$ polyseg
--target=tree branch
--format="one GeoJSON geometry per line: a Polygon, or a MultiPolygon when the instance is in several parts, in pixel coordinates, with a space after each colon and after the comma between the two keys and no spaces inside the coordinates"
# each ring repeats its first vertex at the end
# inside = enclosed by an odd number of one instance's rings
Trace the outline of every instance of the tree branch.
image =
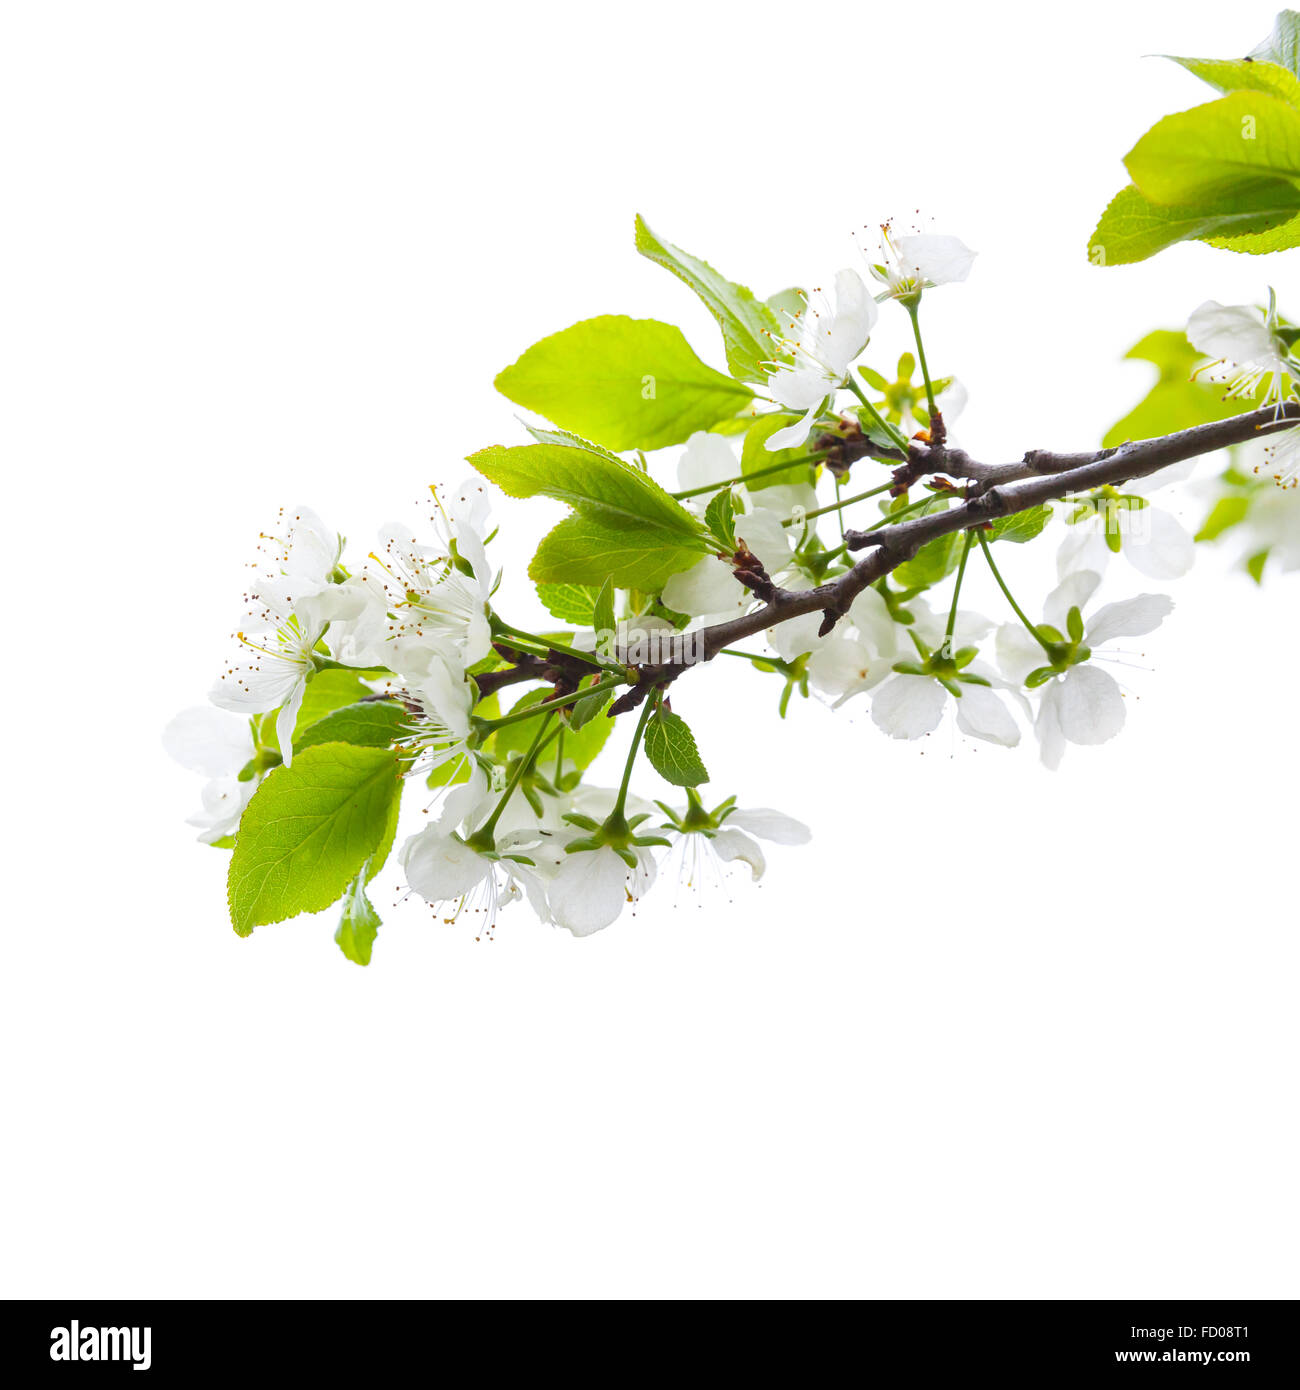
{"type": "MultiPolygon", "coordinates": [[[[830,631],[862,591],[909,559],[928,541],[1032,508],[1061,497],[1148,476],[1168,466],[1291,428],[1300,422],[1300,403],[1288,402],[1275,409],[1271,407],[1167,435],[1090,453],[1031,451],[1017,464],[987,465],[974,461],[963,451],[914,443],[906,470],[920,465],[922,473],[953,473],[972,482],[959,506],[868,531],[847,530],[844,540],[850,552],[867,549],[870,553],[832,581],[801,592],[773,587],[766,601],[753,611],[702,631],[702,661],[711,660],[721,649],[785,621],[816,611],[823,612],[822,636],[830,631]]],[[[685,664],[643,668],[638,688],[669,683],[690,667],[685,664]]]]}

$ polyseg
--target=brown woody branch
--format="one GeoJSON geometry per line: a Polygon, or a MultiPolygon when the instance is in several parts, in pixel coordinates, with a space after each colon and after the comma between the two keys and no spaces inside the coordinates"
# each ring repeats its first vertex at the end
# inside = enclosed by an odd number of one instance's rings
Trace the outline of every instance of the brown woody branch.
{"type": "MultiPolygon", "coordinates": [[[[969,482],[958,507],[865,531],[848,530],[844,535],[849,551],[869,550],[867,555],[834,580],[804,591],[773,587],[761,608],[703,630],[703,660],[711,660],[721,649],[792,618],[819,611],[824,614],[823,635],[831,630],[861,592],[917,553],[927,542],[1071,495],[1147,477],[1171,465],[1285,430],[1300,423],[1300,403],[1288,402],[1276,409],[1271,407],[1167,435],[1088,453],[1028,452],[1018,464],[986,465],[973,460],[962,450],[913,442],[906,468],[920,476],[946,474],[969,482]]],[[[689,668],[683,664],[644,668],[638,688],[668,683],[689,668]]],[[[883,452],[866,440],[859,457],[883,452]]]]}

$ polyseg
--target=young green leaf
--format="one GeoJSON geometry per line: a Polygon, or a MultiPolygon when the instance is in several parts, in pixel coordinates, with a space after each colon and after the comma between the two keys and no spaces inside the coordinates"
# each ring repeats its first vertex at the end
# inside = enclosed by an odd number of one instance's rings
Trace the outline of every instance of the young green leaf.
{"type": "Polygon", "coordinates": [[[647,473],[604,451],[550,444],[534,444],[509,448],[496,445],[475,453],[467,461],[509,495],[521,498],[542,494],[564,502],[584,514],[615,522],[634,522],[653,527],[680,538],[698,538],[703,534],[698,520],[650,478],[647,473]]]}
{"type": "Polygon", "coordinates": [[[708,773],[701,759],[692,733],[685,721],[676,714],[661,708],[650,719],[646,727],[644,742],[645,751],[652,765],[666,781],[679,786],[696,786],[709,780],[708,773]]]}
{"type": "Polygon", "coordinates": [[[705,262],[656,237],[639,215],[635,225],[635,241],[638,252],[670,271],[689,286],[700,298],[718,323],[723,335],[729,369],[741,381],[759,382],[765,378],[764,364],[769,363],[777,354],[771,335],[780,332],[780,323],[774,310],[754,295],[752,291],[727,279],[705,262]]]}
{"type": "Polygon", "coordinates": [[[576,700],[569,709],[565,734],[564,757],[579,769],[585,767],[601,749],[612,731],[614,721],[607,717],[600,717],[614,697],[611,692],[605,691],[576,700]]]}
{"type": "Polygon", "coordinates": [[[671,576],[694,565],[709,550],[702,531],[694,538],[619,516],[574,514],[560,523],[542,541],[529,567],[529,576],[538,584],[600,585],[607,579],[616,587],[658,593],[671,576]]]}
{"type": "Polygon", "coordinates": [[[1043,530],[1052,514],[1052,507],[1045,505],[1040,505],[999,519],[994,522],[987,537],[990,541],[997,540],[1005,540],[1016,543],[1024,543],[1037,537],[1043,530]]]}
{"type": "Polygon", "coordinates": [[[1300,78],[1300,14],[1292,10],[1283,10],[1277,14],[1270,35],[1255,48],[1250,55],[1253,60],[1277,64],[1300,78]]]}
{"type": "Polygon", "coordinates": [[[1161,206],[1151,202],[1133,185],[1123,188],[1106,208],[1089,242],[1089,257],[1095,265],[1112,266],[1139,262],[1181,241],[1196,239],[1218,244],[1217,239],[1269,237],[1281,243],[1272,249],[1297,244],[1288,238],[1298,235],[1293,223],[1300,222],[1300,189],[1274,180],[1258,188],[1245,190],[1200,206],[1161,206]]]}
{"type": "Polygon", "coordinates": [[[1260,91],[1279,97],[1294,106],[1300,106],[1300,83],[1295,74],[1276,62],[1245,59],[1203,59],[1165,55],[1225,94],[1249,90],[1260,91]]]}
{"type": "Polygon", "coordinates": [[[344,706],[328,714],[308,727],[295,740],[295,754],[305,748],[321,743],[340,742],[361,746],[389,748],[411,722],[411,714],[400,701],[391,699],[375,699],[344,706]]]}
{"type": "Polygon", "coordinates": [[[655,449],[683,442],[691,435],[735,415],[753,400],[750,390],[707,366],[697,357],[678,328],[660,321],[605,316],[583,321],[538,342],[496,377],[496,387],[512,401],[613,450],[655,449]]]}
{"type": "Polygon", "coordinates": [[[1224,399],[1222,387],[1189,378],[1201,358],[1181,330],[1156,330],[1144,337],[1125,354],[1125,359],[1147,361],[1158,369],[1158,380],[1144,399],[1105,434],[1103,447],[1115,447],[1127,441],[1151,438],[1222,419],[1252,409],[1255,403],[1249,399],[1224,399]]]}
{"type": "Polygon", "coordinates": [[[1270,181],[1293,181],[1300,177],[1300,112],[1279,98],[1260,92],[1237,92],[1222,99],[1162,118],[1138,142],[1124,159],[1133,182],[1146,198],[1157,204],[1202,206],[1256,188],[1270,181]]]}
{"type": "Polygon", "coordinates": [[[366,966],[370,963],[373,947],[381,921],[366,895],[364,885],[366,876],[364,871],[355,878],[343,899],[341,917],[334,939],[347,959],[361,966],[366,966]]]}
{"type": "Polygon", "coordinates": [[[600,590],[593,609],[592,626],[597,633],[615,631],[614,590],[610,580],[606,578],[600,590]]]}
{"type": "Polygon", "coordinates": [[[1194,538],[1198,542],[1216,539],[1230,528],[1243,522],[1248,514],[1250,502],[1247,496],[1238,494],[1221,497],[1216,502],[1194,538]]]}
{"type": "Polygon", "coordinates": [[[319,911],[336,901],[369,860],[374,873],[392,842],[401,787],[396,756],[391,750],[327,742],[305,749],[289,767],[280,766],[267,775],[244,811],[228,874],[228,898],[232,924],[242,937],[259,925],[281,921],[298,913],[319,911]]]}
{"type": "Polygon", "coordinates": [[[593,585],[543,583],[536,586],[539,599],[548,612],[561,621],[576,626],[591,626],[594,618],[595,602],[600,589],[593,585]]]}
{"type": "Polygon", "coordinates": [[[730,551],[736,550],[736,538],[734,520],[734,496],[730,488],[725,488],[714,496],[706,508],[705,523],[711,535],[718,541],[720,548],[730,551]]]}

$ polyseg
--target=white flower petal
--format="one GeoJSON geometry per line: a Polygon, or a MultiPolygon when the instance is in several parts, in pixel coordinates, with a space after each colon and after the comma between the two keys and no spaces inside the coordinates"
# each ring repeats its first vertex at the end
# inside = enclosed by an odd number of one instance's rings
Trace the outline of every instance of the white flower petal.
{"type": "Polygon", "coordinates": [[[1173,600],[1166,595],[1156,594],[1142,594],[1129,599],[1105,605],[1089,618],[1085,625],[1085,641],[1094,648],[1118,636],[1139,636],[1152,632],[1174,608],[1173,600]]]}
{"type": "Polygon", "coordinates": [[[187,709],[177,714],[164,729],[162,739],[165,751],[182,766],[211,778],[222,778],[237,774],[253,756],[254,750],[248,718],[227,710],[205,706],[187,709]]]}
{"type": "Polygon", "coordinates": [[[306,680],[304,677],[295,687],[281,708],[276,720],[276,731],[282,757],[286,768],[292,764],[292,740],[298,715],[305,695],[306,680]]]}
{"type": "Polygon", "coordinates": [[[832,634],[812,652],[806,668],[810,683],[820,693],[832,697],[836,706],[857,694],[871,689],[891,673],[892,658],[876,658],[862,642],[832,634]]]}
{"type": "Polygon", "coordinates": [[[736,535],[763,564],[770,574],[775,575],[785,568],[789,561],[794,528],[781,525],[784,518],[765,507],[756,507],[749,512],[735,518],[736,535]]]}
{"type": "Polygon", "coordinates": [[[999,668],[1008,679],[1020,685],[1033,670],[1045,665],[1047,659],[1043,648],[1018,621],[1005,624],[999,628],[995,643],[995,651],[999,668]]]}
{"type": "Polygon", "coordinates": [[[1015,721],[1001,699],[990,688],[971,684],[962,684],[962,697],[957,700],[957,724],[962,731],[972,736],[1008,747],[1015,746],[1020,741],[1020,733],[1015,721]]]}
{"type": "Polygon", "coordinates": [[[1044,621],[1066,635],[1068,612],[1073,607],[1084,608],[1101,581],[1101,575],[1093,571],[1081,570],[1068,574],[1048,596],[1044,605],[1044,621]]]}
{"type": "Polygon", "coordinates": [[[960,282],[967,279],[977,253],[969,249],[957,238],[943,235],[921,234],[894,237],[893,242],[904,269],[916,274],[932,285],[960,282]]]}
{"type": "Polygon", "coordinates": [[[628,871],[626,864],[614,850],[604,846],[593,851],[582,851],[568,855],[547,887],[547,902],[554,921],[579,937],[589,935],[610,925],[628,903],[627,881],[628,871]]]}
{"type": "Polygon", "coordinates": [[[757,881],[765,871],[766,861],[760,846],[751,838],[739,829],[728,829],[729,825],[716,832],[709,842],[711,848],[721,862],[729,863],[739,859],[750,866],[753,881],[757,881]]]}
{"type": "Polygon", "coordinates": [[[1062,682],[1054,680],[1043,688],[1037,718],[1035,722],[1035,734],[1039,741],[1041,761],[1051,770],[1058,769],[1064,754],[1066,741],[1060,726],[1059,710],[1062,682]]]}
{"type": "Polygon", "coordinates": [[[494,871],[494,866],[462,841],[448,834],[435,825],[431,825],[406,841],[398,856],[409,887],[432,904],[459,899],[494,871]]]}
{"type": "Polygon", "coordinates": [[[671,610],[690,616],[733,615],[747,606],[749,592],[735,579],[732,567],[716,556],[710,555],[704,557],[689,569],[671,576],[662,590],[663,604],[671,610]]]}
{"type": "Polygon", "coordinates": [[[811,837],[810,829],[801,822],[776,810],[767,808],[734,809],[727,817],[723,825],[745,830],[764,839],[780,844],[795,845],[807,843],[811,837]]]}
{"type": "Polygon", "coordinates": [[[1065,536],[1057,550],[1056,563],[1058,580],[1063,580],[1075,572],[1088,571],[1100,574],[1114,557],[1106,543],[1097,517],[1090,517],[1067,527],[1065,536]]]}
{"type": "Polygon", "coordinates": [[[929,733],[939,724],[949,694],[938,681],[930,677],[896,673],[876,690],[871,702],[871,716],[874,723],[893,738],[913,740],[929,733]]]}
{"type": "Polygon", "coordinates": [[[828,640],[817,635],[824,616],[819,612],[813,612],[778,624],[767,632],[767,641],[784,661],[795,661],[799,656],[813,651],[828,640]]]}
{"type": "MultiPolygon", "coordinates": [[[[806,441],[825,395],[825,381],[821,385],[821,393],[801,419],[772,433],[768,438],[765,446],[768,451],[773,452],[800,446],[806,441]]],[[[795,404],[796,409],[804,407],[795,404]]]]}
{"type": "Polygon", "coordinates": [[[726,481],[739,475],[741,471],[739,463],[731,445],[724,436],[710,431],[697,431],[688,438],[677,468],[678,491],[688,491],[704,487],[719,487],[726,481]]]}
{"type": "Polygon", "coordinates": [[[1145,530],[1147,536],[1124,541],[1123,552],[1134,567],[1147,577],[1162,580],[1181,577],[1191,569],[1195,558],[1195,545],[1191,534],[1168,512],[1152,505],[1133,515],[1131,525],[1135,531],[1145,530]]]}
{"type": "Polygon", "coordinates": [[[1057,717],[1062,735],[1071,742],[1083,745],[1100,744],[1114,737],[1126,721],[1124,701],[1116,681],[1109,674],[1093,666],[1087,664],[1071,668],[1055,687],[1057,717]]]}
{"type": "Polygon", "coordinates": [[[1271,333],[1258,311],[1248,306],[1225,306],[1211,299],[1202,304],[1189,318],[1186,331],[1188,339],[1198,351],[1213,359],[1226,359],[1234,363],[1264,366],[1273,359],[1275,352],[1271,333]]]}

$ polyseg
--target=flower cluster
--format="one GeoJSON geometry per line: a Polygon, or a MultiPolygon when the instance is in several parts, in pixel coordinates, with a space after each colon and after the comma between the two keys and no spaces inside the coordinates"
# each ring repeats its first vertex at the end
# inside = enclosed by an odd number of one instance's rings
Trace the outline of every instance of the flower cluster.
{"type": "MultiPolygon", "coordinates": [[[[1110,668],[1140,664],[1126,640],[1149,636],[1174,607],[1163,592],[1095,602],[1117,554],[1146,578],[1168,582],[1191,568],[1196,544],[1178,517],[1195,448],[1166,452],[1145,468],[1100,449],[1089,466],[976,465],[947,432],[965,396],[955,377],[931,374],[919,319],[929,293],[967,279],[975,254],[953,237],[881,229],[879,260],[835,275],[832,290],[760,300],[639,227],[646,245],[698,291],[722,323],[732,376],[689,361],[667,325],[618,317],[589,320],[535,345],[497,383],[556,428],[529,427],[534,443],[474,454],[476,475],[454,490],[436,489],[418,528],[388,524],[359,561],[310,509],[287,511],[260,544],[229,655],[203,708],[184,711],[164,731],[167,751],[206,778],[194,823],[203,842],[232,850],[228,898],[237,932],[340,902],[339,946],[366,964],[379,922],[365,889],[388,862],[441,919],[490,934],[505,907],[525,900],[539,920],[585,937],[612,924],[666,876],[694,890],[767,867],[761,842],[801,845],[810,831],[792,816],[704,793],[710,775],[681,710],[699,664],[723,667],[774,691],[782,719],[805,697],[867,713],[881,735],[914,742],[939,730],[1009,749],[1030,733],[1047,768],[1059,767],[1067,746],[1106,743],[1126,722],[1124,690],[1110,668]],[[489,484],[511,497],[549,497],[571,508],[527,566],[544,618],[507,622],[489,484]],[[889,377],[863,361],[884,305],[898,304],[915,343],[889,377]],[[1055,535],[1055,583],[1035,620],[1013,591],[1029,582],[1016,555],[1055,535]],[[621,771],[601,786],[590,773],[615,725],[629,733],[621,771]],[[651,801],[632,789],[646,763],[670,791],[651,801]],[[989,617],[969,607],[974,582],[983,583],[989,617]],[[600,379],[595,402],[569,383],[600,379]]],[[[1194,315],[1163,382],[1187,408],[1205,409],[1206,380],[1228,388],[1208,419],[1249,411],[1278,479],[1294,481],[1300,462],[1292,333],[1271,296],[1268,311],[1206,303],[1194,315]]]]}

